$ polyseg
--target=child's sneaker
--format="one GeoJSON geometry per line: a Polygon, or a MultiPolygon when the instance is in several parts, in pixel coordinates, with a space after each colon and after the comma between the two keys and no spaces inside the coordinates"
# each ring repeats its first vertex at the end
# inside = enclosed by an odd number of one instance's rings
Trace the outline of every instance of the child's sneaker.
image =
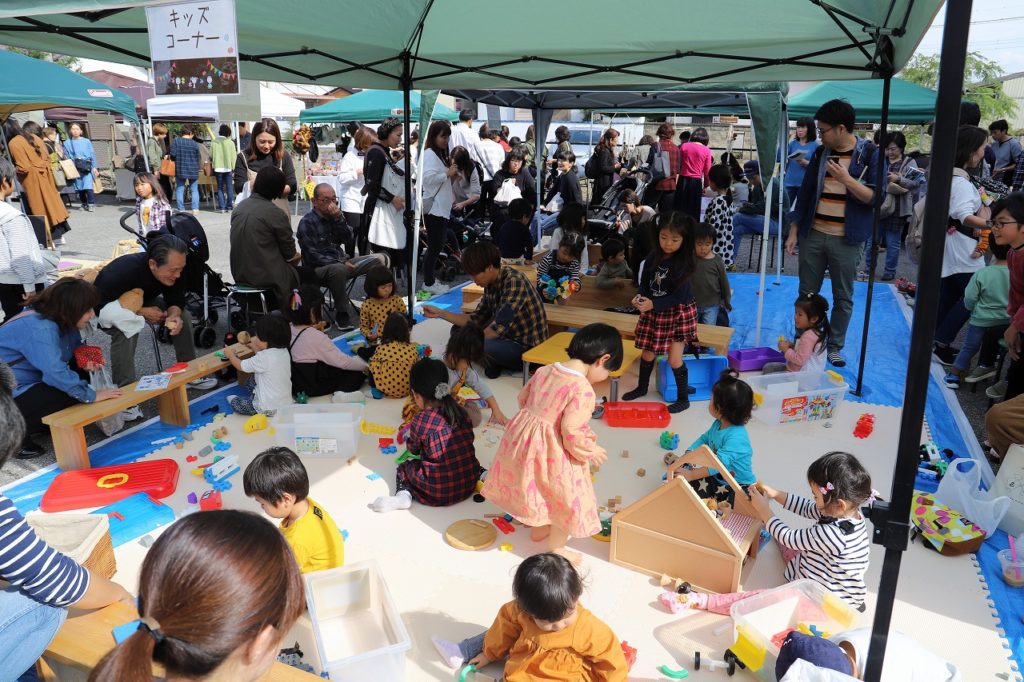
{"type": "Polygon", "coordinates": [[[959,389],[961,380],[961,375],[956,372],[951,372],[946,374],[944,378],[945,385],[949,388],[955,390],[959,389]]]}
{"type": "Polygon", "coordinates": [[[666,591],[659,595],[659,600],[672,614],[677,614],[688,609],[705,609],[707,605],[707,594],[702,593],[692,592],[685,594],[680,594],[674,591],[666,591]]]}
{"type": "Polygon", "coordinates": [[[442,638],[436,635],[432,635],[430,639],[441,657],[442,661],[451,669],[458,669],[463,665],[464,659],[457,643],[442,638]]]}

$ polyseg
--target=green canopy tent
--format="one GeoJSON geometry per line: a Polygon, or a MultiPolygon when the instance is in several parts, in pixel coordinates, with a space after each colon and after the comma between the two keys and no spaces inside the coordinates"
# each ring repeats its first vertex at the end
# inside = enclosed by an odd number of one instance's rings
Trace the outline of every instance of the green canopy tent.
{"type": "MultiPolygon", "coordinates": [[[[346,17],[343,29],[328,21],[282,21],[278,6],[257,0],[236,0],[240,59],[246,78],[403,90],[406,133],[411,119],[410,91],[449,88],[541,90],[554,89],[664,90],[696,83],[736,83],[758,78],[769,81],[884,78],[883,111],[887,110],[890,78],[907,62],[943,4],[942,0],[779,0],[769,3],[729,0],[703,5],[666,0],[651,0],[643,5],[649,27],[640,34],[622,30],[621,24],[606,18],[622,14],[621,2],[595,0],[573,18],[574,38],[567,41],[558,22],[539,22],[535,30],[516,32],[495,30],[486,15],[467,13],[460,3],[438,0],[379,0],[370,12],[353,0],[299,0],[293,14],[305,17],[346,17]],[[722,17],[743,17],[741,22],[721,22],[722,17]]],[[[909,512],[917,466],[931,345],[937,310],[942,246],[954,152],[945,145],[935,150],[925,214],[925,234],[891,503],[874,507],[875,540],[886,548],[865,679],[875,682],[880,678],[902,555],[907,546],[909,512]]],[[[148,66],[148,39],[144,11],[121,0],[7,0],[0,8],[0,43],[148,66]]],[[[972,1],[947,2],[936,112],[936,137],[955,137],[972,1]]],[[[523,17],[542,17],[550,14],[550,1],[522,0],[515,6],[523,17]]],[[[411,188],[407,183],[406,204],[411,202],[411,188]]]]}
{"type": "Polygon", "coordinates": [[[0,71],[4,76],[0,81],[0,120],[6,120],[12,113],[62,107],[73,107],[82,109],[112,111],[120,114],[129,120],[138,121],[135,101],[129,96],[104,84],[85,77],[58,64],[33,58],[5,50],[0,50],[0,71]]]}
{"type": "MultiPolygon", "coordinates": [[[[882,116],[881,108],[883,80],[855,80],[851,81],[824,81],[790,97],[788,101],[788,110],[791,117],[813,117],[818,107],[824,102],[833,99],[842,99],[847,101],[856,109],[858,122],[879,122],[882,116]]],[[[933,121],[935,117],[937,93],[933,90],[894,77],[891,81],[890,102],[888,117],[889,123],[912,124],[923,124],[933,121]]]]}
{"type": "MultiPolygon", "coordinates": [[[[303,110],[300,114],[300,121],[304,123],[316,123],[362,121],[380,121],[389,117],[400,117],[404,115],[403,95],[402,91],[365,90],[346,97],[337,99],[323,105],[303,110]]],[[[459,113],[442,104],[434,104],[430,118],[434,120],[456,121],[459,113]]],[[[420,91],[412,91],[410,94],[411,118],[418,120],[421,115],[420,111],[421,95],[420,91]]]]}

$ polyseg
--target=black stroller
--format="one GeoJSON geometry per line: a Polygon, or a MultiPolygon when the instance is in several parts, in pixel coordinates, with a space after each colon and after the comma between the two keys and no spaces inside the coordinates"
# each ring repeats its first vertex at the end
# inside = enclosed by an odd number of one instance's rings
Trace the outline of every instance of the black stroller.
{"type": "MultiPolygon", "coordinates": [[[[121,227],[134,236],[143,248],[147,248],[148,241],[164,233],[172,234],[183,240],[188,248],[186,266],[182,275],[188,295],[188,309],[193,321],[193,334],[195,346],[203,348],[212,348],[217,340],[215,328],[219,316],[213,304],[214,298],[223,301],[228,292],[222,277],[207,265],[210,254],[208,239],[204,229],[194,215],[176,212],[171,215],[165,231],[155,231],[144,234],[127,224],[135,217],[135,212],[125,212],[119,220],[121,227]]],[[[160,339],[163,343],[168,341],[165,328],[161,328],[160,339]]]]}
{"type": "Polygon", "coordinates": [[[619,196],[623,190],[632,190],[638,197],[642,205],[645,193],[650,184],[651,174],[647,169],[637,169],[627,176],[623,177],[611,186],[597,202],[591,201],[587,210],[587,221],[588,231],[591,241],[599,243],[610,236],[617,236],[616,222],[622,220],[625,209],[620,206],[619,196]]]}

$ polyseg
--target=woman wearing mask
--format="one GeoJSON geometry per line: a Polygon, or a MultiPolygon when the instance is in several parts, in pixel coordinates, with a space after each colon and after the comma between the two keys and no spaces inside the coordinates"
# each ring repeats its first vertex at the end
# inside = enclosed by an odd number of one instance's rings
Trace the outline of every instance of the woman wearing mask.
{"type": "Polygon", "coordinates": [[[95,208],[94,178],[98,176],[97,159],[91,141],[83,135],[83,130],[80,124],[72,123],[68,129],[70,138],[64,142],[65,153],[75,164],[80,176],[72,183],[80,198],[83,210],[91,211],[95,208]]]}
{"type": "Polygon", "coordinates": [[[364,184],[363,169],[366,152],[376,138],[372,131],[363,125],[355,130],[352,142],[343,156],[339,169],[339,199],[340,209],[353,236],[351,243],[346,244],[346,252],[351,256],[355,255],[357,246],[360,255],[368,255],[367,235],[362,228],[362,217],[366,199],[362,192],[364,184]]]}
{"type": "Polygon", "coordinates": [[[435,264],[446,240],[453,203],[452,180],[459,172],[457,167],[450,163],[448,155],[448,141],[451,134],[450,124],[446,121],[433,121],[429,127],[424,148],[424,161],[422,183],[422,198],[421,213],[426,226],[428,246],[424,260],[424,284],[426,289],[434,295],[444,294],[449,288],[435,281],[435,264]]]}

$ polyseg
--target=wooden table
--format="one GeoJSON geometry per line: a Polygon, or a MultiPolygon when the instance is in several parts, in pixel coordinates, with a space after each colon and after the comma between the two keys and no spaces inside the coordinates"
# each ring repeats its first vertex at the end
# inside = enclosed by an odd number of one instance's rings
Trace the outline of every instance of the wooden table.
{"type": "MultiPolygon", "coordinates": [[[[157,400],[160,417],[164,423],[185,427],[191,423],[187,390],[187,383],[219,371],[229,364],[212,353],[191,361],[185,371],[171,375],[169,383],[165,389],[150,391],[136,391],[138,381],[122,388],[123,393],[120,397],[93,403],[76,405],[45,416],[41,419],[50,429],[58,466],[64,471],[89,467],[90,463],[84,431],[84,427],[151,399],[157,400]]],[[[236,344],[235,350],[243,358],[251,353],[247,346],[236,344]]]]}
{"type": "MultiPolygon", "coordinates": [[[[119,602],[102,609],[91,611],[72,611],[42,656],[47,664],[56,669],[68,669],[84,673],[83,679],[115,645],[112,633],[113,628],[137,619],[138,615],[134,608],[119,602]]],[[[321,678],[275,661],[266,676],[262,677],[262,682],[312,682],[321,678]]],[[[162,674],[154,664],[154,675],[162,674]]]]}
{"type": "MultiPolygon", "coordinates": [[[[529,369],[531,364],[548,365],[557,362],[564,362],[568,360],[567,349],[575,334],[570,332],[561,332],[551,336],[543,343],[525,352],[522,357],[523,365],[523,386],[529,380],[529,369]]],[[[620,378],[642,354],[641,350],[637,349],[634,342],[626,340],[623,344],[624,353],[622,363],[619,369],[609,373],[611,384],[609,400],[613,402],[618,400],[618,387],[620,378]]]]}

